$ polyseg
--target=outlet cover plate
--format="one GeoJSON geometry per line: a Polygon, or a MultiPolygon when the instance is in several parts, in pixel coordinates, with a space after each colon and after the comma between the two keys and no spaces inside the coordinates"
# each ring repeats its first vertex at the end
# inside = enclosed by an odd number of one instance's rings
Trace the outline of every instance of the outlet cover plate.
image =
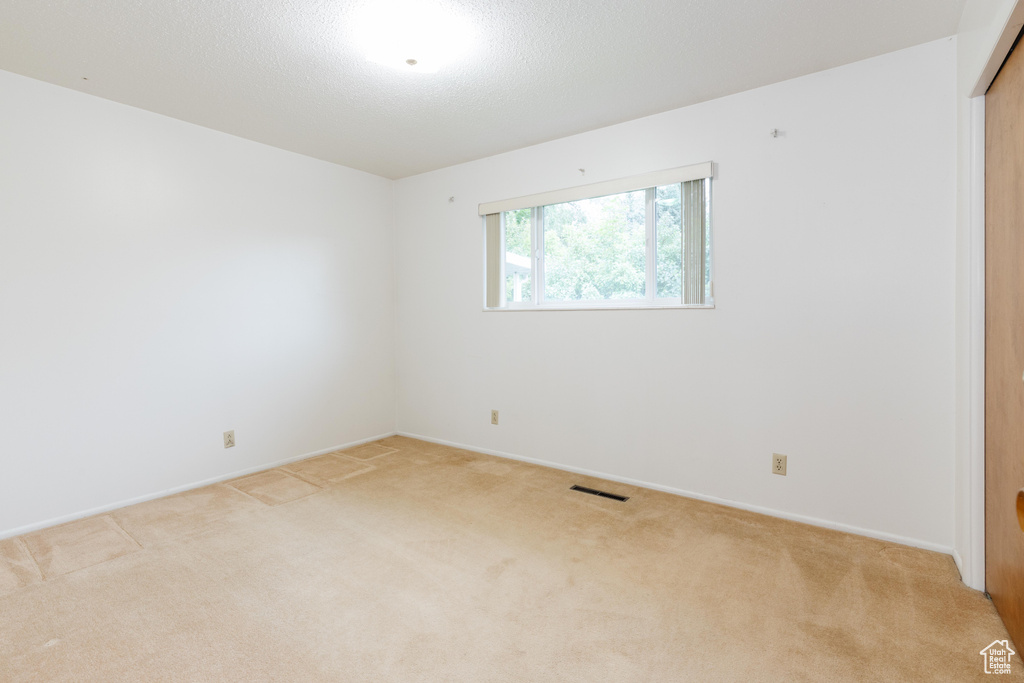
{"type": "Polygon", "coordinates": [[[773,453],[772,466],[772,473],[777,475],[786,476],[787,472],[787,456],[781,454],[773,453]]]}

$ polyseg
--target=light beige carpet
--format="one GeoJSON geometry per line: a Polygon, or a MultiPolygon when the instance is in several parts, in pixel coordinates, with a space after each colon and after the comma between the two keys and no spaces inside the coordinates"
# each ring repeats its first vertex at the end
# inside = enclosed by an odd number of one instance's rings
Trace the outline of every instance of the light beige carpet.
{"type": "MultiPolygon", "coordinates": [[[[637,681],[985,681],[981,648],[1008,635],[985,596],[963,586],[950,557],[650,491],[394,436],[368,445],[0,542],[0,681],[637,681]],[[631,496],[623,503],[568,490],[575,483],[631,496]]],[[[1014,656],[1014,675],[1024,675],[1024,665],[1014,656]]]]}

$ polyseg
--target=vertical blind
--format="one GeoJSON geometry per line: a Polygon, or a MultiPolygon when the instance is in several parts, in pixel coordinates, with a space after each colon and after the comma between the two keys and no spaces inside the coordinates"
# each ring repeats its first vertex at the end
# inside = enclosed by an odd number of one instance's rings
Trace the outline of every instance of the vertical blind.
{"type": "Polygon", "coordinates": [[[501,307],[504,303],[503,288],[503,269],[504,253],[501,226],[501,213],[492,213],[485,216],[486,272],[486,307],[491,308],[501,307]]]}
{"type": "Polygon", "coordinates": [[[705,195],[705,180],[683,181],[682,186],[683,214],[682,219],[683,238],[682,243],[682,277],[683,281],[682,294],[682,303],[696,305],[705,304],[705,246],[707,234],[705,195]]]}

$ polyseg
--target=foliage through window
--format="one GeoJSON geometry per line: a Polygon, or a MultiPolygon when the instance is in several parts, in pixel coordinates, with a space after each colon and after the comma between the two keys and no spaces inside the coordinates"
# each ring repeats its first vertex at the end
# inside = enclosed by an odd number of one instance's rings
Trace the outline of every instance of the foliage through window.
{"type": "Polygon", "coordinates": [[[499,212],[488,215],[488,308],[514,308],[630,306],[712,306],[710,219],[710,177],[690,181],[499,212]],[[500,291],[491,291],[493,283],[501,282],[500,291]]]}

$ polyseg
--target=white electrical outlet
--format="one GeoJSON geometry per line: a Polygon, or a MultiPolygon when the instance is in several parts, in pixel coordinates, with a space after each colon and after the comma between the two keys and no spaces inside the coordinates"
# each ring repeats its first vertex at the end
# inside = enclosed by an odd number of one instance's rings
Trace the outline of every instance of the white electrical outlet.
{"type": "Polygon", "coordinates": [[[235,435],[233,430],[230,430],[223,433],[224,444],[224,448],[230,448],[235,446],[235,435]]]}
{"type": "Polygon", "coordinates": [[[491,425],[499,425],[499,410],[491,410],[491,425]]]}
{"type": "Polygon", "coordinates": [[[772,473],[784,476],[787,474],[787,456],[781,454],[773,453],[772,466],[772,473]]]}

